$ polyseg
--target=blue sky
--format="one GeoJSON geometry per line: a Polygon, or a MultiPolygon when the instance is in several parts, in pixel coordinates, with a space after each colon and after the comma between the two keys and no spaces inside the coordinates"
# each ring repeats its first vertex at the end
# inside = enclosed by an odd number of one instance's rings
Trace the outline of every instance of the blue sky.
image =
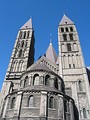
{"type": "Polygon", "coordinates": [[[85,61],[86,66],[90,66],[90,0],[0,0],[0,90],[4,79],[5,74],[8,66],[12,51],[15,41],[19,28],[31,17],[33,22],[33,26],[35,33],[35,60],[37,60],[39,56],[44,54],[49,44],[50,40],[50,34],[52,34],[52,42],[55,49],[58,55],[58,48],[57,44],[58,40],[58,35],[57,31],[58,25],[64,13],[76,24],[77,30],[79,34],[80,40],[85,61]]]}

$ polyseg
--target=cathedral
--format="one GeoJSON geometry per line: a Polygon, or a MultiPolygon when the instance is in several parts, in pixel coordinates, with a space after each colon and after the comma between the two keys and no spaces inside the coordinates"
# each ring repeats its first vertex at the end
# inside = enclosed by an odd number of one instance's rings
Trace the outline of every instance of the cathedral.
{"type": "Polygon", "coordinates": [[[51,41],[44,55],[40,57],[39,58],[35,63],[34,60],[34,56],[35,50],[34,46],[35,40],[34,33],[34,29],[32,26],[32,19],[30,19],[22,26],[18,32],[15,43],[10,60],[10,61],[5,77],[0,94],[0,120],[90,120],[90,70],[85,66],[82,52],[79,39],[78,33],[75,24],[65,15],[64,15],[61,20],[58,26],[58,55],[57,55],[51,41]]]}

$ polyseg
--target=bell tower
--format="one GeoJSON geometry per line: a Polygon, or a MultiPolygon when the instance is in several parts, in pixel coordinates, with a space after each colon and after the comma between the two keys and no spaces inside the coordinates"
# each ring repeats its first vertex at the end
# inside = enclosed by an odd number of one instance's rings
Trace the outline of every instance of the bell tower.
{"type": "Polygon", "coordinates": [[[28,67],[34,63],[34,31],[32,25],[32,21],[30,18],[20,29],[17,35],[16,40],[12,53],[9,65],[6,73],[5,80],[4,80],[1,92],[0,105],[1,103],[0,108],[0,113],[3,113],[1,112],[3,107],[3,102],[6,96],[13,91],[15,91],[19,89],[20,83],[20,77],[23,72],[25,72],[28,67]]]}
{"type": "Polygon", "coordinates": [[[90,112],[90,90],[89,83],[86,70],[84,63],[83,55],[82,52],[79,40],[78,32],[77,31],[74,23],[65,15],[64,15],[60,23],[59,22],[58,33],[58,39],[59,57],[59,73],[60,75],[63,79],[65,83],[66,93],[67,94],[72,97],[75,101],[77,107],[79,111],[80,115],[79,114],[80,119],[90,119],[90,114],[89,115],[88,111],[90,112]]]}
{"type": "Polygon", "coordinates": [[[34,32],[32,26],[32,21],[31,19],[27,21],[20,29],[18,33],[14,47],[10,61],[10,63],[8,67],[8,69],[6,75],[6,79],[13,78],[19,78],[22,72],[24,72],[28,67],[34,63],[34,32]]]}

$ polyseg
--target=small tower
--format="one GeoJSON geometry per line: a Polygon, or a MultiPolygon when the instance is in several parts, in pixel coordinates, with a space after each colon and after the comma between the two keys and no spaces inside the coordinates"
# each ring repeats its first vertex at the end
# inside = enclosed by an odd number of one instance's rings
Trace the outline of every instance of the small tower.
{"type": "Polygon", "coordinates": [[[90,90],[89,83],[85,66],[80,44],[78,34],[74,23],[65,15],[64,15],[60,23],[59,22],[58,33],[58,37],[59,55],[59,73],[61,77],[63,77],[65,83],[66,93],[74,99],[77,107],[79,111],[80,115],[80,119],[81,120],[81,118],[84,119],[86,118],[87,119],[85,120],[90,119],[90,114],[89,115],[88,111],[90,112],[90,90]]]}

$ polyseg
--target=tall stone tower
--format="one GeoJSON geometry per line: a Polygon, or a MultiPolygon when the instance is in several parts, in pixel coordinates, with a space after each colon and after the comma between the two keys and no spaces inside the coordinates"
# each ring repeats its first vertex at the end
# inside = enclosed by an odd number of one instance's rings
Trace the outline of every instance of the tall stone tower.
{"type": "Polygon", "coordinates": [[[59,55],[59,71],[60,75],[63,79],[65,83],[65,85],[66,93],[74,99],[77,107],[80,114],[79,115],[80,120],[89,120],[90,118],[90,90],[89,83],[86,70],[84,63],[83,55],[82,53],[80,44],[77,30],[76,29],[75,25],[65,14],[59,24],[58,31],[58,37],[59,55]]]}
{"type": "MultiPolygon", "coordinates": [[[[9,65],[7,70],[5,79],[3,85],[1,94],[2,98],[1,99],[1,103],[3,103],[3,99],[4,99],[6,95],[13,91],[17,90],[19,88],[20,78],[21,74],[25,71],[26,71],[27,68],[34,63],[34,32],[32,26],[32,21],[31,19],[27,21],[20,29],[17,36],[13,51],[12,50],[12,54],[9,65]]],[[[3,106],[1,106],[0,108],[1,110],[3,106]]]]}
{"type": "Polygon", "coordinates": [[[14,47],[10,61],[10,62],[6,75],[6,79],[11,78],[19,78],[22,72],[26,71],[27,68],[34,63],[34,32],[32,26],[32,21],[31,19],[27,21],[20,29],[18,33],[14,47]]]}

